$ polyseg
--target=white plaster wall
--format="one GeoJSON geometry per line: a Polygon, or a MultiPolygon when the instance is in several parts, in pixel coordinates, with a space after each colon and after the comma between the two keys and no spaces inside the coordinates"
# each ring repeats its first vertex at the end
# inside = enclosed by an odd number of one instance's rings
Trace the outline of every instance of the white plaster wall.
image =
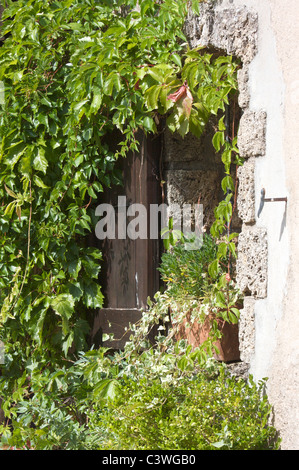
{"type": "MultiPolygon", "coordinates": [[[[269,394],[276,410],[276,423],[281,431],[284,449],[299,450],[299,286],[299,211],[299,161],[298,157],[299,145],[299,84],[298,80],[299,72],[299,51],[298,47],[299,31],[299,0],[270,0],[271,14],[271,26],[276,36],[276,48],[280,67],[282,71],[284,86],[284,96],[282,112],[283,126],[283,159],[285,167],[285,179],[289,197],[286,222],[289,247],[289,259],[286,276],[286,290],[281,315],[276,323],[276,343],[269,375],[269,394]]],[[[276,271],[276,279],[280,277],[276,271]]]]}
{"type": "Polygon", "coordinates": [[[266,156],[256,158],[255,182],[256,196],[256,218],[257,226],[266,227],[268,236],[268,277],[267,298],[256,302],[256,334],[255,355],[251,369],[256,378],[268,377],[276,344],[276,325],[282,314],[284,297],[286,286],[286,276],[289,260],[289,247],[287,233],[288,228],[285,226],[286,206],[285,202],[277,202],[265,203],[259,217],[258,213],[262,188],[266,189],[266,197],[289,197],[285,181],[285,170],[283,137],[284,129],[283,115],[285,92],[285,86],[277,52],[275,35],[271,27],[271,11],[269,1],[246,1],[246,5],[251,4],[258,13],[259,18],[258,53],[250,66],[249,80],[250,96],[250,109],[254,111],[263,110],[267,112],[266,156]]]}
{"type": "Polygon", "coordinates": [[[282,442],[282,449],[299,450],[299,129],[298,125],[299,119],[299,0],[224,0],[221,4],[229,6],[247,6],[258,13],[259,23],[258,53],[250,65],[249,74],[250,100],[250,109],[254,111],[264,110],[267,114],[266,156],[256,158],[255,185],[257,214],[259,207],[261,189],[265,188],[267,197],[288,197],[287,209],[284,202],[266,203],[257,221],[257,226],[266,228],[268,235],[268,290],[266,298],[255,302],[255,352],[249,369],[257,380],[268,376],[268,396],[274,407],[276,428],[280,431],[282,442]]]}

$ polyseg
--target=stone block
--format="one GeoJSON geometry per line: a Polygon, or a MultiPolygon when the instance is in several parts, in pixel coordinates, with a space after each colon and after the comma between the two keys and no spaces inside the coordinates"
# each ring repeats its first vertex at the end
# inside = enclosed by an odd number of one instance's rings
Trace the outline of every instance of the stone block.
{"type": "Polygon", "coordinates": [[[244,165],[238,168],[238,193],[237,200],[238,214],[239,216],[245,224],[254,224],[256,219],[255,218],[255,161],[254,157],[244,161],[244,165]]]}
{"type": "Polygon", "coordinates": [[[217,123],[217,120],[214,116],[207,125],[200,138],[194,136],[193,134],[188,133],[183,139],[177,132],[173,133],[167,128],[165,129],[164,138],[164,143],[163,166],[170,169],[173,165],[177,169],[180,167],[187,170],[189,165],[191,169],[199,169],[208,170],[218,168],[222,168],[223,164],[222,164],[220,155],[217,155],[213,146],[212,141],[215,132],[214,127],[217,123]]]}
{"type": "Polygon", "coordinates": [[[257,227],[243,227],[243,230],[239,236],[238,243],[237,274],[237,283],[242,292],[246,295],[250,295],[256,298],[265,298],[267,295],[267,278],[268,250],[267,233],[266,229],[257,227]]]}
{"type": "Polygon", "coordinates": [[[200,45],[221,50],[228,54],[240,57],[243,63],[250,63],[256,54],[257,50],[258,17],[256,13],[245,7],[224,7],[215,3],[214,1],[210,0],[200,5],[200,16],[196,16],[190,12],[185,27],[185,33],[192,48],[200,45]]]}
{"type": "MultiPolygon", "coordinates": [[[[165,175],[167,191],[167,203],[171,210],[173,205],[177,205],[181,207],[185,204],[203,204],[203,222],[206,229],[211,226],[214,220],[214,209],[217,205],[219,201],[221,188],[220,184],[221,180],[221,176],[218,171],[184,170],[178,170],[174,171],[167,171],[165,175]]],[[[173,214],[174,220],[177,218],[176,214],[173,214]]]]}
{"type": "Polygon", "coordinates": [[[240,107],[240,108],[244,109],[248,107],[249,107],[250,100],[249,83],[249,75],[248,66],[244,65],[241,69],[239,69],[237,73],[238,87],[239,94],[238,99],[238,103],[240,107]]]}
{"type": "Polygon", "coordinates": [[[244,307],[240,310],[239,329],[239,338],[240,360],[248,364],[250,363],[254,353],[255,349],[255,310],[254,312],[255,299],[251,297],[244,297],[244,307]]]}
{"type": "Polygon", "coordinates": [[[266,149],[266,113],[263,111],[256,112],[248,110],[246,110],[242,116],[240,120],[238,135],[238,147],[240,152],[240,156],[244,158],[255,157],[261,156],[265,155],[266,149]]]}

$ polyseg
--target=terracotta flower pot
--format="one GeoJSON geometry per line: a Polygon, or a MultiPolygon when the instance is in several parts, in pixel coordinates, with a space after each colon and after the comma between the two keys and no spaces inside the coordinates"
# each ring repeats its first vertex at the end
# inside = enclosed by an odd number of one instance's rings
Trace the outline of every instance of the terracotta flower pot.
{"type": "MultiPolygon", "coordinates": [[[[238,333],[239,329],[237,324],[229,323],[221,319],[217,319],[218,327],[222,333],[222,337],[214,343],[219,351],[219,354],[214,354],[215,358],[220,361],[227,362],[236,361],[240,360],[239,342],[238,333]]],[[[206,321],[202,324],[196,321],[191,322],[191,315],[189,312],[177,328],[176,335],[175,334],[177,340],[182,339],[186,339],[194,348],[200,346],[205,340],[209,339],[211,318],[207,317],[206,321]],[[186,326],[187,322],[189,326],[186,326]]]]}

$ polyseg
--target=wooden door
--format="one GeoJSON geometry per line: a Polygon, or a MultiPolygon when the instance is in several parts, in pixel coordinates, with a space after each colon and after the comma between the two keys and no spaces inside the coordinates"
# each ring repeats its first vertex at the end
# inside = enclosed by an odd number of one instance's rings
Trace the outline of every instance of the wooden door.
{"type": "Polygon", "coordinates": [[[150,213],[149,208],[151,204],[159,204],[160,186],[158,174],[159,170],[160,148],[160,141],[158,137],[150,139],[141,135],[140,142],[140,151],[130,155],[119,162],[123,177],[124,187],[118,186],[105,191],[104,202],[113,205],[116,214],[115,223],[116,239],[106,239],[99,244],[103,254],[103,266],[100,280],[105,298],[104,307],[96,314],[92,334],[92,338],[98,337],[105,333],[114,333],[114,340],[105,342],[105,346],[115,349],[122,349],[130,333],[125,331],[125,327],[129,327],[129,323],[134,323],[140,319],[142,309],[147,309],[147,298],[152,297],[159,288],[159,274],[157,270],[159,259],[159,240],[149,239],[150,213]],[[132,204],[142,204],[147,210],[147,231],[148,235],[146,239],[131,239],[127,236],[123,239],[119,239],[118,235],[119,221],[125,217],[128,225],[133,218],[127,215],[128,209],[132,204]],[[122,196],[122,204],[120,204],[119,196],[122,196]]]}

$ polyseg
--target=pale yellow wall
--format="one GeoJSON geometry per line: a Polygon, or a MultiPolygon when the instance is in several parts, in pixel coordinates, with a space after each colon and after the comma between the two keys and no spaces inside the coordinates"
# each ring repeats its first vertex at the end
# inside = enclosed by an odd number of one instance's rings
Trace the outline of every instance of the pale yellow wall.
{"type": "Polygon", "coordinates": [[[256,201],[258,202],[261,187],[266,186],[269,197],[288,197],[286,215],[282,205],[275,203],[266,205],[257,223],[268,231],[268,298],[255,302],[256,328],[255,355],[250,368],[256,378],[268,377],[268,392],[269,398],[274,407],[275,424],[281,435],[283,450],[299,450],[299,0],[223,0],[222,5],[245,5],[258,13],[259,21],[259,38],[257,55],[250,66],[250,108],[263,109],[267,112],[267,147],[265,156],[256,160],[256,201]]]}

